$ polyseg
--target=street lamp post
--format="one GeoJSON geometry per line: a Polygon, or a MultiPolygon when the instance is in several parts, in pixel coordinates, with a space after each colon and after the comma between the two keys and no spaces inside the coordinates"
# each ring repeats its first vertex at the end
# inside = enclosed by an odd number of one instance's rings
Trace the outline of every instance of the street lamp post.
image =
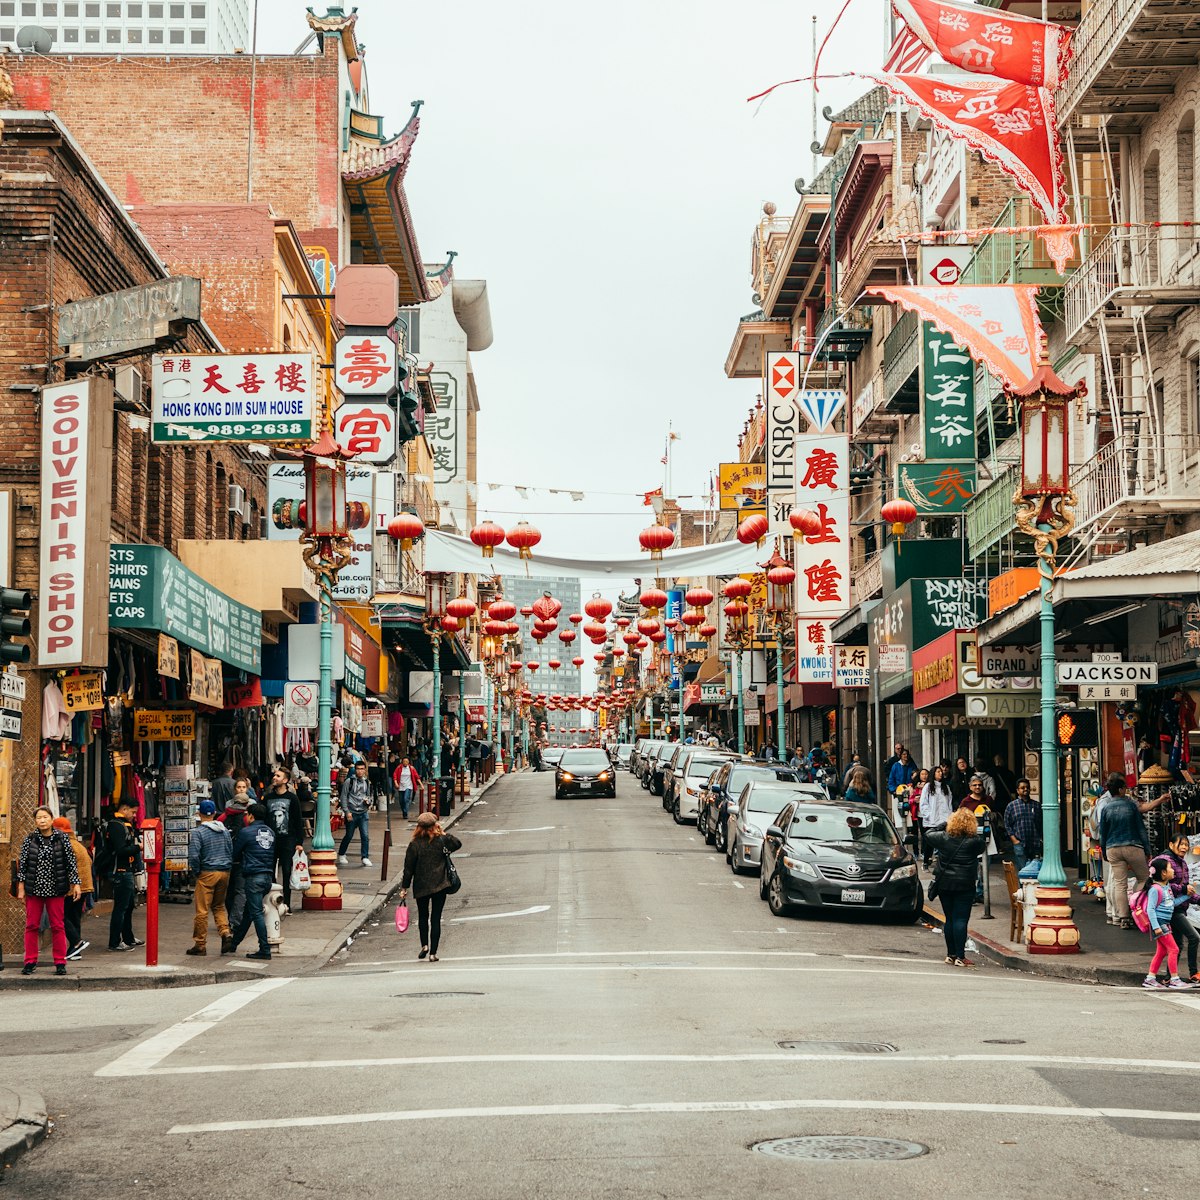
{"type": "Polygon", "coordinates": [[[1061,855],[1060,808],[1058,789],[1058,758],[1054,735],[1056,688],[1055,623],[1052,594],[1059,541],[1072,531],[1077,500],[1069,484],[1069,404],[1087,393],[1083,384],[1073,387],[1062,382],[1043,358],[1029,383],[1020,389],[1005,385],[1008,396],[1018,402],[1021,443],[1021,483],[1014,496],[1018,528],[1033,539],[1040,577],[1041,699],[1040,798],[1042,809],[1043,856],[1037,884],[1035,916],[1029,927],[1030,954],[1066,954],[1080,951],[1080,933],[1072,918],[1069,889],[1061,855]]]}
{"type": "Polygon", "coordinates": [[[780,762],[785,762],[786,746],[783,653],[786,628],[791,607],[790,598],[797,572],[777,550],[764,566],[768,591],[768,614],[774,630],[776,647],[776,729],[777,751],[780,762]]]}
{"type": "Polygon", "coordinates": [[[440,790],[441,765],[441,682],[440,643],[446,632],[444,623],[447,598],[447,576],[440,572],[427,572],[425,576],[425,624],[431,640],[432,662],[432,722],[431,773],[438,778],[440,790]]]}

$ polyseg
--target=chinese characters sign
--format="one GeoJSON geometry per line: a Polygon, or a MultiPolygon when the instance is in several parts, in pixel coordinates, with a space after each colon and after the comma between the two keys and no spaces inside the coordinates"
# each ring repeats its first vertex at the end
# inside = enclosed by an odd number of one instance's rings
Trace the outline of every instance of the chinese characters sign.
{"type": "Polygon", "coordinates": [[[864,646],[835,645],[833,649],[834,653],[834,672],[833,681],[836,688],[866,688],[870,686],[870,672],[868,662],[868,649],[864,646]]]}
{"type": "Polygon", "coordinates": [[[356,461],[375,464],[388,464],[394,460],[398,447],[397,413],[385,400],[367,401],[345,398],[335,413],[335,439],[344,450],[357,456],[356,461]]]}
{"type": "Polygon", "coordinates": [[[761,462],[747,463],[719,463],[718,487],[720,508],[737,510],[762,506],[766,490],[766,465],[761,462]]]}
{"type": "Polygon", "coordinates": [[[335,384],[345,395],[385,397],[397,388],[397,346],[383,334],[354,334],[340,338],[335,345],[335,384]]]}
{"type": "Polygon", "coordinates": [[[897,494],[911,501],[921,515],[960,515],[976,491],[976,462],[972,460],[948,461],[901,463],[897,469],[897,494]]]}
{"type": "Polygon", "coordinates": [[[257,442],[311,440],[313,436],[313,413],[317,391],[316,367],[312,354],[291,352],[250,355],[194,355],[154,356],[152,378],[152,440],[156,443],[169,443],[250,441],[257,442]]]}
{"type": "Polygon", "coordinates": [[[952,339],[927,322],[922,324],[922,362],[921,367],[924,456],[927,460],[974,458],[975,436],[974,364],[971,356],[952,339]]]}
{"type": "Polygon", "coordinates": [[[432,375],[432,386],[436,401],[436,414],[426,417],[425,432],[434,459],[434,483],[439,484],[450,483],[458,474],[459,442],[458,415],[458,400],[459,381],[455,374],[445,371],[435,371],[432,375]]]}
{"type": "Polygon", "coordinates": [[[820,434],[800,437],[795,440],[795,501],[797,509],[815,512],[820,526],[796,543],[796,611],[798,617],[814,617],[827,621],[843,615],[850,608],[850,550],[849,435],[820,434]]]}
{"type": "Polygon", "coordinates": [[[828,622],[821,620],[809,620],[798,618],[796,624],[796,680],[800,683],[829,683],[833,681],[833,648],[830,644],[828,622]]]}

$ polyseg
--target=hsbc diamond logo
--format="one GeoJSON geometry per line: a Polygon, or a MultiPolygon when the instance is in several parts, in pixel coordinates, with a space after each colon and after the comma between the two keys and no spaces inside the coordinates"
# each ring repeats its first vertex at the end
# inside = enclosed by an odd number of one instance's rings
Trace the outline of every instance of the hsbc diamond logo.
{"type": "Polygon", "coordinates": [[[799,391],[800,373],[799,353],[790,351],[769,353],[767,361],[767,382],[769,391],[775,399],[782,401],[794,400],[799,391]]]}

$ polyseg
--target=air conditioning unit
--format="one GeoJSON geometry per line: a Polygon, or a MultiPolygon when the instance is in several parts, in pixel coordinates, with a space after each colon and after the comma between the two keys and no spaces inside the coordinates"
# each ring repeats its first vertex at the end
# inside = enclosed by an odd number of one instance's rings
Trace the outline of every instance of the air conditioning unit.
{"type": "Polygon", "coordinates": [[[229,484],[228,492],[227,508],[230,514],[235,514],[244,519],[246,514],[246,496],[244,488],[236,484],[229,484]]]}
{"type": "Polygon", "coordinates": [[[130,365],[125,365],[117,369],[114,374],[114,390],[118,398],[129,404],[141,408],[143,404],[143,392],[144,380],[141,371],[130,365]]]}

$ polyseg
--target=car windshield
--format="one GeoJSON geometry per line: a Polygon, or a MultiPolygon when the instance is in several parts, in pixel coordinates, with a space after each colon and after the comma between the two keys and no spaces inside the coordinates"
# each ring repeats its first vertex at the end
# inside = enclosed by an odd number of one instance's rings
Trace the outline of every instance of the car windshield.
{"type": "Polygon", "coordinates": [[[686,768],[687,777],[699,776],[706,779],[723,764],[724,760],[719,758],[694,757],[689,762],[686,768]]]}
{"type": "MultiPolygon", "coordinates": [[[[789,800],[795,798],[795,790],[783,787],[756,787],[749,790],[744,803],[744,810],[748,812],[775,816],[789,800]]],[[[812,796],[811,790],[807,795],[812,796]]]]}
{"type": "Polygon", "coordinates": [[[801,806],[794,813],[788,836],[793,839],[811,840],[835,844],[866,844],[893,847],[897,844],[895,832],[883,813],[830,807],[801,806]]]}
{"type": "Polygon", "coordinates": [[[561,765],[563,769],[572,770],[604,769],[610,765],[607,756],[603,751],[591,749],[572,749],[564,752],[561,759],[561,765]]]}
{"type": "Polygon", "coordinates": [[[745,785],[755,779],[772,779],[784,782],[795,782],[798,778],[796,772],[789,768],[781,767],[774,768],[769,766],[757,764],[738,764],[732,768],[728,782],[727,789],[731,796],[738,796],[745,785]]]}

